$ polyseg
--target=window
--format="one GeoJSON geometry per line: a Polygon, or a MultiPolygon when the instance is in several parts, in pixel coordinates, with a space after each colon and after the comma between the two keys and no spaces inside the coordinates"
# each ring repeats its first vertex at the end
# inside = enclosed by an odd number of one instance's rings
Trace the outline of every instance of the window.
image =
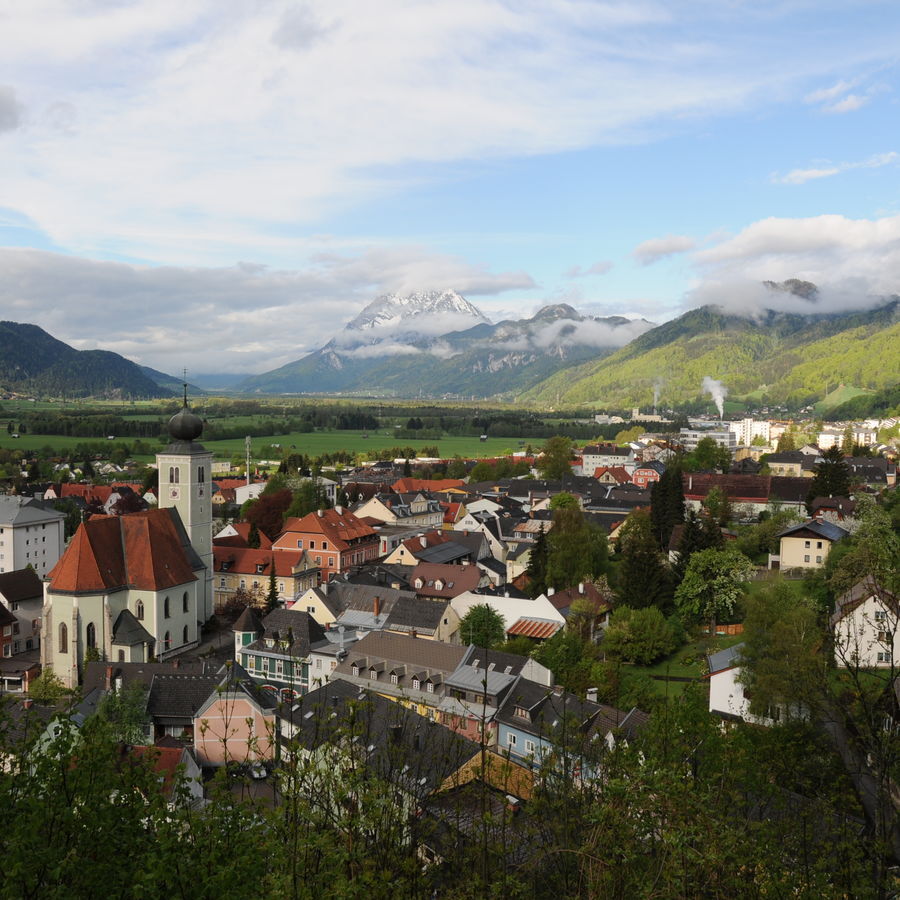
{"type": "Polygon", "coordinates": [[[88,648],[96,648],[96,631],[94,623],[90,622],[86,628],[86,644],[88,648]]]}
{"type": "Polygon", "coordinates": [[[164,599],[163,610],[164,618],[170,618],[170,600],[167,595],[164,599]]]}
{"type": "Polygon", "coordinates": [[[206,479],[205,478],[205,467],[203,466],[198,467],[198,472],[197,479],[199,483],[204,483],[206,479]]]}
{"type": "Polygon", "coordinates": [[[251,672],[255,670],[256,666],[256,656],[246,656],[245,658],[247,665],[247,669],[251,672]]]}
{"type": "Polygon", "coordinates": [[[321,556],[317,556],[316,555],[315,560],[316,565],[321,565],[321,556]]]}
{"type": "Polygon", "coordinates": [[[180,480],[180,472],[179,467],[175,466],[171,466],[169,469],[169,482],[172,484],[178,484],[180,480]]]}
{"type": "Polygon", "coordinates": [[[59,653],[68,653],[68,638],[67,627],[65,623],[61,623],[59,627],[59,653]]]}
{"type": "Polygon", "coordinates": [[[877,640],[882,643],[891,643],[891,637],[890,632],[886,631],[879,631],[878,633],[877,640]]]}
{"type": "Polygon", "coordinates": [[[278,658],[275,662],[275,671],[276,675],[284,675],[284,661],[278,658]]]}
{"type": "Polygon", "coordinates": [[[189,609],[188,593],[184,591],[182,599],[182,603],[183,613],[188,613],[189,609]]]}
{"type": "Polygon", "coordinates": [[[310,539],[309,542],[309,549],[315,549],[315,540],[310,539]]]}
{"type": "Polygon", "coordinates": [[[420,680],[417,678],[413,678],[412,682],[412,686],[414,690],[419,690],[420,688],[420,680]]]}
{"type": "Polygon", "coordinates": [[[186,624],[183,628],[183,632],[182,643],[187,645],[188,641],[188,628],[186,624]]]}
{"type": "Polygon", "coordinates": [[[877,662],[882,663],[890,663],[892,660],[892,655],[891,651],[877,652],[877,662]]]}
{"type": "Polygon", "coordinates": [[[507,743],[509,747],[515,747],[517,744],[517,736],[512,733],[507,733],[507,743]]]}
{"type": "Polygon", "coordinates": [[[395,685],[399,684],[399,677],[396,673],[392,673],[391,676],[391,683],[395,685]]]}
{"type": "Polygon", "coordinates": [[[321,669],[321,664],[322,660],[320,658],[316,658],[315,661],[315,668],[317,669],[321,669]]]}
{"type": "Polygon", "coordinates": [[[312,605],[313,606],[307,606],[307,613],[311,614],[315,613],[316,606],[312,605]]]}
{"type": "Polygon", "coordinates": [[[121,650],[118,650],[117,658],[119,662],[125,662],[125,651],[120,649],[121,650]]]}
{"type": "Polygon", "coordinates": [[[429,693],[434,693],[434,683],[429,681],[426,685],[426,691],[429,693]]]}
{"type": "Polygon", "coordinates": [[[530,754],[534,754],[535,750],[535,745],[534,741],[526,739],[524,745],[526,753],[530,754]]]}
{"type": "Polygon", "coordinates": [[[226,586],[226,580],[224,577],[220,577],[220,587],[223,588],[226,586]]]}
{"type": "Polygon", "coordinates": [[[804,549],[810,549],[811,545],[811,542],[807,539],[804,543],[804,549]]]}
{"type": "Polygon", "coordinates": [[[352,674],[355,678],[359,676],[360,670],[358,666],[354,665],[351,670],[352,674]]]}
{"type": "Polygon", "coordinates": [[[809,554],[805,554],[804,557],[804,562],[809,563],[810,561],[810,556],[809,554]]]}
{"type": "Polygon", "coordinates": [[[821,564],[823,560],[823,558],[821,555],[817,555],[816,558],[816,562],[817,564],[821,564]]]}
{"type": "Polygon", "coordinates": [[[302,549],[303,545],[303,543],[302,539],[298,539],[297,542],[297,547],[302,549]]]}
{"type": "Polygon", "coordinates": [[[882,610],[877,610],[874,614],[874,620],[877,622],[882,622],[886,621],[887,617],[886,611],[882,610]]]}
{"type": "Polygon", "coordinates": [[[821,541],[817,541],[816,549],[822,549],[823,546],[823,542],[821,541]]]}
{"type": "Polygon", "coordinates": [[[163,645],[164,651],[168,651],[171,647],[171,637],[169,632],[167,631],[164,636],[163,645]]]}

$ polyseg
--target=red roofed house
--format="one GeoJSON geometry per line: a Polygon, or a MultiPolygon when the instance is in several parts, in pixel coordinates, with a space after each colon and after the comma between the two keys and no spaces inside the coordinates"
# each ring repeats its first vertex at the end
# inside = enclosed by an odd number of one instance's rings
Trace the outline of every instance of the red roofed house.
{"type": "Polygon", "coordinates": [[[772,480],[771,476],[740,474],[702,474],[684,473],[683,478],[683,486],[686,508],[700,510],[710,491],[717,488],[724,492],[737,514],[757,515],[762,511],[769,508],[772,480]]]}
{"type": "Polygon", "coordinates": [[[424,491],[429,492],[445,492],[449,494],[465,495],[465,481],[458,479],[421,479],[410,477],[405,477],[395,481],[391,488],[397,493],[407,493],[424,491]]]}
{"type": "Polygon", "coordinates": [[[206,568],[193,549],[176,513],[169,509],[155,509],[120,517],[95,516],[81,525],[45,583],[42,636],[42,661],[69,687],[75,687],[88,650],[105,659],[129,662],[146,662],[153,653],[161,660],[198,644],[206,568]]]}
{"type": "Polygon", "coordinates": [[[377,558],[379,550],[379,539],[376,531],[346,508],[338,506],[332,509],[320,510],[300,518],[291,518],[286,522],[283,533],[273,543],[273,550],[307,550],[312,558],[314,565],[321,568],[321,581],[328,581],[331,576],[345,571],[354,565],[359,565],[377,558]]]}
{"type": "Polygon", "coordinates": [[[479,567],[474,565],[456,565],[432,563],[418,563],[410,574],[410,585],[419,597],[438,600],[449,600],[465,592],[473,591],[487,582],[487,578],[479,567]]]}
{"type": "Polygon", "coordinates": [[[232,546],[220,546],[217,542],[214,546],[214,598],[216,610],[221,610],[238,589],[246,590],[264,602],[267,594],[273,562],[275,567],[276,583],[279,599],[283,603],[290,603],[308,590],[319,585],[320,568],[313,564],[309,551],[260,549],[232,546]]]}
{"type": "Polygon", "coordinates": [[[601,483],[608,484],[626,484],[631,482],[631,477],[626,469],[621,466],[600,466],[594,472],[593,477],[601,483]]]}

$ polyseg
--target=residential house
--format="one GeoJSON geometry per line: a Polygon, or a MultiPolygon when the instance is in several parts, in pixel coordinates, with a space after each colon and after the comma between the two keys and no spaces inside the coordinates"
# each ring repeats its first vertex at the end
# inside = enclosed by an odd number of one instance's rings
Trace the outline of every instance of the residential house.
{"type": "Polygon", "coordinates": [[[260,620],[252,609],[246,608],[234,625],[235,659],[250,676],[275,698],[287,703],[310,689],[310,654],[312,645],[325,640],[325,629],[305,611],[290,609],[275,609],[260,620]]]}
{"type": "Polygon", "coordinates": [[[632,473],[631,479],[632,483],[642,488],[648,488],[654,483],[659,481],[661,477],[665,472],[666,468],[665,464],[659,460],[650,460],[636,465],[632,473]]]}
{"type": "Polygon", "coordinates": [[[821,457],[794,450],[769,454],[766,459],[766,464],[773,476],[787,476],[811,478],[815,475],[815,467],[821,457]]]}
{"type": "Polygon", "coordinates": [[[449,565],[434,563],[420,563],[414,567],[410,577],[410,584],[419,597],[448,601],[462,593],[473,590],[488,583],[490,579],[475,565],[449,565]]]}
{"type": "MultiPolygon", "coordinates": [[[[510,636],[522,635],[542,639],[548,638],[565,626],[565,617],[550,601],[544,594],[534,599],[479,593],[469,590],[451,599],[451,605],[460,620],[476,605],[487,605],[502,617],[506,634],[510,636]]],[[[452,641],[459,641],[461,635],[457,632],[450,636],[452,641]]]]}
{"type": "Polygon", "coordinates": [[[231,761],[239,762],[273,760],[277,737],[277,701],[271,692],[263,691],[237,663],[228,663],[221,678],[212,693],[194,715],[193,726],[193,746],[196,757],[202,766],[220,767],[231,761]]]}
{"type": "Polygon", "coordinates": [[[273,544],[274,550],[308,550],[316,567],[321,567],[322,580],[327,581],[335,574],[347,571],[350,567],[374,560],[378,552],[378,536],[372,527],[362,521],[348,509],[338,506],[332,509],[319,510],[300,518],[289,518],[282,533],[273,544]]]}
{"type": "Polygon", "coordinates": [[[216,611],[221,611],[239,589],[247,592],[261,604],[265,601],[269,588],[271,574],[274,566],[278,599],[281,604],[289,604],[307,590],[319,584],[320,568],[313,563],[310,550],[266,550],[224,546],[214,542],[213,552],[214,562],[214,594],[216,611]]]}
{"type": "Polygon", "coordinates": [[[591,474],[600,484],[612,484],[619,485],[631,483],[632,477],[628,470],[621,466],[600,466],[591,474]]]}
{"type": "Polygon", "coordinates": [[[830,522],[813,519],[787,528],[779,534],[779,555],[769,554],[769,568],[779,568],[783,570],[821,568],[824,564],[832,545],[847,537],[849,532],[843,528],[830,522]]]}
{"type": "Polygon", "coordinates": [[[590,612],[591,620],[590,630],[592,638],[598,638],[602,632],[609,624],[613,607],[611,596],[603,594],[593,582],[581,582],[576,586],[561,590],[548,589],[546,596],[551,605],[568,620],[574,603],[585,612],[590,612]]]}
{"type": "Polygon", "coordinates": [[[58,511],[46,508],[30,498],[4,495],[0,495],[0,574],[23,569],[30,565],[41,579],[55,566],[65,548],[64,533],[65,515],[58,511]]]}
{"type": "Polygon", "coordinates": [[[582,473],[591,476],[600,468],[607,467],[622,467],[631,472],[634,467],[636,456],[634,450],[629,447],[622,447],[612,444],[599,444],[595,445],[586,445],[581,452],[582,462],[582,473]]]}
{"type": "Polygon", "coordinates": [[[456,542],[444,531],[433,530],[419,534],[404,541],[383,560],[385,564],[415,566],[421,561],[441,563],[451,563],[460,564],[464,561],[473,562],[473,553],[471,549],[456,542]]]}
{"type": "Polygon", "coordinates": [[[885,668],[894,669],[900,662],[900,606],[896,597],[878,585],[863,580],[837,599],[834,613],[831,618],[831,626],[834,633],[834,651],[836,665],[840,667],[885,668]]]}
{"type": "Polygon", "coordinates": [[[12,628],[11,654],[40,648],[40,633],[44,591],[42,582],[30,567],[0,574],[0,603],[15,619],[12,628]]]}
{"type": "Polygon", "coordinates": [[[395,481],[391,486],[393,491],[400,494],[425,491],[445,494],[449,498],[456,498],[464,496],[466,485],[462,479],[424,479],[408,477],[404,477],[395,481]]]}
{"type": "Polygon", "coordinates": [[[584,700],[560,688],[543,685],[521,678],[504,698],[496,715],[498,726],[497,747],[517,762],[537,768],[564,753],[568,754],[567,769],[576,780],[596,776],[599,757],[607,749],[612,749],[619,739],[632,740],[646,725],[650,716],[635,707],[626,712],[588,698],[584,700]]]}
{"type": "Polygon", "coordinates": [[[69,688],[77,685],[87,651],[92,651],[107,659],[125,662],[146,662],[153,653],[161,660],[197,645],[201,628],[205,566],[192,547],[177,510],[165,507],[119,517],[95,516],[81,525],[45,583],[41,646],[42,660],[69,688]]]}
{"type": "Polygon", "coordinates": [[[709,687],[709,711],[725,719],[740,721],[762,725],[773,725],[781,716],[782,710],[777,709],[769,710],[770,715],[761,716],[750,712],[751,693],[742,682],[742,669],[741,654],[744,644],[740,643],[707,656],[709,687]]]}
{"type": "Polygon", "coordinates": [[[352,816],[354,820],[366,813],[368,784],[348,773],[363,771],[388,787],[396,807],[389,818],[401,827],[416,820],[426,799],[441,791],[454,788],[476,776],[473,769],[480,761],[483,752],[479,744],[437,726],[417,712],[343,680],[334,680],[301,698],[283,714],[280,722],[279,741],[282,759],[305,761],[297,787],[306,793],[311,803],[327,803],[336,792],[322,788],[330,780],[343,799],[342,805],[329,811],[335,817],[352,816]]]}
{"type": "Polygon", "coordinates": [[[359,518],[373,518],[381,522],[392,525],[406,525],[421,528],[440,528],[443,522],[444,512],[439,501],[421,492],[412,492],[408,493],[386,493],[378,494],[356,507],[355,512],[359,518]]]}

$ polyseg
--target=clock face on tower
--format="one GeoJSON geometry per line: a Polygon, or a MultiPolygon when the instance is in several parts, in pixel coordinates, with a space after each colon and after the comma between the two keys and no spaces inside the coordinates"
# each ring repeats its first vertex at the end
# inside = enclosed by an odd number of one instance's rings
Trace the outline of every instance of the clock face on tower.
{"type": "Polygon", "coordinates": [[[179,491],[178,487],[172,486],[170,489],[170,498],[178,500],[179,496],[179,491]]]}

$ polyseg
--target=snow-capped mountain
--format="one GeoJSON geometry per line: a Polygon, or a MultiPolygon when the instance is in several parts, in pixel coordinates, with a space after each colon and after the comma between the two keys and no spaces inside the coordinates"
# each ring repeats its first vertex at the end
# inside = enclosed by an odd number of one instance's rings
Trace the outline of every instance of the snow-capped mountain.
{"type": "Polygon", "coordinates": [[[456,291],[434,292],[379,296],[323,347],[277,370],[247,379],[241,386],[244,391],[281,392],[384,391],[407,397],[423,392],[438,396],[455,393],[482,396],[515,393],[566,366],[606,355],[653,326],[648,322],[615,317],[599,318],[582,315],[566,303],[544,307],[531,318],[493,323],[456,291]]]}
{"type": "Polygon", "coordinates": [[[455,329],[444,327],[444,321],[451,318],[458,321],[458,326],[466,327],[489,320],[473,305],[453,289],[441,292],[435,291],[416,292],[404,295],[393,293],[380,296],[367,305],[359,314],[344,327],[344,332],[355,332],[371,330],[420,330],[428,334],[440,334],[455,329]]]}

